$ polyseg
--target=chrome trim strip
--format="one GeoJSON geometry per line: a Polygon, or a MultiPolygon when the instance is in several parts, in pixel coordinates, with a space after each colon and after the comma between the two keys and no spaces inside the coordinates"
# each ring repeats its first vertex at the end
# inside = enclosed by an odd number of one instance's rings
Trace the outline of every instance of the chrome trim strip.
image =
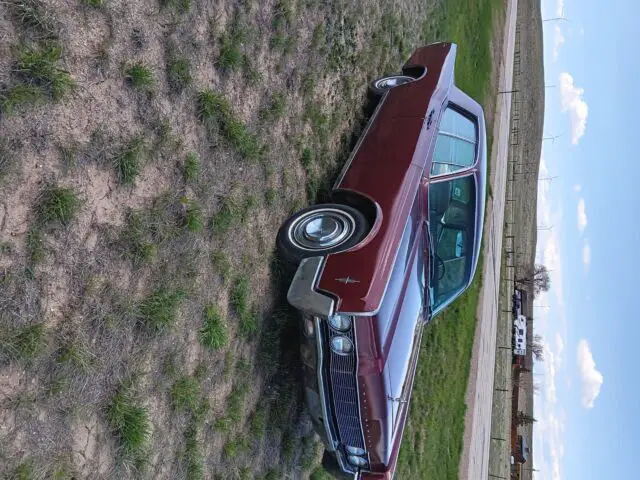
{"type": "Polygon", "coordinates": [[[297,269],[288,291],[287,296],[288,302],[294,307],[302,312],[327,318],[333,313],[334,307],[334,300],[328,296],[317,292],[314,288],[323,266],[324,257],[318,256],[303,259],[297,269]]]}
{"type": "Polygon", "coordinates": [[[361,134],[354,148],[351,152],[349,157],[347,160],[334,184],[333,189],[337,189],[342,182],[346,173],[350,166],[355,156],[358,152],[362,144],[368,133],[371,126],[374,122],[380,110],[384,103],[389,92],[389,89],[380,99],[374,111],[369,119],[365,128],[361,134]]]}
{"type": "MultiPolygon", "coordinates": [[[[356,337],[356,323],[354,318],[352,322],[353,338],[355,361],[355,379],[356,389],[358,400],[357,405],[360,428],[361,433],[362,443],[367,451],[366,446],[366,441],[364,435],[364,428],[362,420],[362,414],[360,406],[360,390],[358,382],[359,361],[357,340],[356,337]]],[[[370,460],[368,452],[367,455],[367,459],[370,466],[370,460]]]]}
{"type": "MultiPolygon", "coordinates": [[[[327,446],[329,451],[335,452],[338,443],[336,439],[333,437],[329,422],[329,413],[326,400],[326,392],[324,386],[324,380],[323,367],[324,353],[320,320],[321,319],[315,316],[314,320],[316,331],[317,363],[317,373],[318,387],[323,418],[327,439],[332,444],[327,446]]],[[[340,454],[335,456],[339,458],[340,454]]]]}
{"type": "Polygon", "coordinates": [[[449,132],[443,131],[439,131],[438,134],[452,138],[458,139],[467,143],[475,145],[478,143],[477,140],[471,140],[465,137],[449,132]]]}

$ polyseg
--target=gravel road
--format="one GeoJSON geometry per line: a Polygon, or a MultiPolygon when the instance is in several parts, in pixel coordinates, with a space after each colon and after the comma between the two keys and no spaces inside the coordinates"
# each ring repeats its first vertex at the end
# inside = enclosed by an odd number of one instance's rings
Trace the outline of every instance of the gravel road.
{"type": "MultiPolygon", "coordinates": [[[[480,302],[472,358],[470,377],[467,391],[465,425],[464,445],[459,474],[460,480],[478,480],[488,478],[488,468],[495,361],[499,282],[500,277],[503,224],[511,106],[511,95],[507,93],[499,93],[494,120],[494,136],[491,161],[492,169],[491,187],[493,195],[488,200],[484,237],[485,247],[485,260],[483,268],[483,285],[480,295],[480,302]]],[[[498,85],[498,91],[508,91],[512,89],[514,48],[517,6],[518,0],[509,0],[506,10],[505,36],[498,85]]]]}

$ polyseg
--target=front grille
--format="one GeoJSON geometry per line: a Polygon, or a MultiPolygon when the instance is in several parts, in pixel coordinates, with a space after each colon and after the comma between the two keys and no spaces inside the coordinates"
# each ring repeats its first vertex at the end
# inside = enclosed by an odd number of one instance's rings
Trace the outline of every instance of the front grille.
{"type": "MultiPolygon", "coordinates": [[[[356,352],[350,355],[340,355],[335,353],[327,346],[327,363],[325,367],[328,373],[330,402],[332,406],[341,444],[362,448],[365,448],[361,426],[357,385],[356,381],[357,367],[356,352]]],[[[336,332],[330,328],[323,321],[324,336],[327,340],[326,345],[330,344],[332,337],[339,335],[347,336],[355,345],[353,328],[346,332],[336,332]]]]}

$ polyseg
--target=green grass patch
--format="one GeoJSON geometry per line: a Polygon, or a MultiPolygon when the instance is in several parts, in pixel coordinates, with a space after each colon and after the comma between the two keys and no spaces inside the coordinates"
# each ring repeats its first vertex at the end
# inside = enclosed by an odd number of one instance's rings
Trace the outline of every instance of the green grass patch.
{"type": "Polygon", "coordinates": [[[235,281],[231,291],[231,295],[230,302],[240,321],[239,328],[239,334],[245,338],[252,338],[257,332],[259,328],[259,323],[260,315],[257,309],[251,307],[250,302],[250,286],[247,278],[243,276],[239,276],[235,281]]]}
{"type": "Polygon", "coordinates": [[[120,242],[123,248],[124,256],[130,259],[136,267],[148,263],[155,257],[157,250],[156,245],[149,239],[148,230],[148,226],[142,213],[130,211],[127,216],[126,224],[121,233],[120,238],[120,242]]]}
{"type": "Polygon", "coordinates": [[[44,102],[48,97],[46,89],[38,85],[18,84],[0,93],[0,105],[3,112],[8,115],[14,114],[17,109],[23,106],[35,105],[44,102]]]}
{"type": "Polygon", "coordinates": [[[82,0],[82,2],[86,5],[90,7],[94,7],[95,8],[100,7],[104,5],[104,0],[82,0]]]}
{"type": "Polygon", "coordinates": [[[49,39],[55,38],[56,34],[54,22],[51,16],[38,0],[10,0],[5,2],[9,7],[15,19],[19,21],[25,29],[31,30],[35,30],[40,38],[49,39]]]}
{"type": "Polygon", "coordinates": [[[161,6],[165,8],[169,8],[182,13],[187,12],[190,8],[191,4],[191,0],[160,0],[161,6]]]}
{"type": "Polygon", "coordinates": [[[189,152],[186,158],[183,170],[183,175],[185,182],[192,184],[197,183],[198,179],[199,179],[201,167],[200,162],[198,155],[194,152],[189,152]]]}
{"type": "Polygon", "coordinates": [[[43,323],[37,323],[14,329],[4,328],[0,331],[0,359],[3,356],[12,359],[23,361],[29,363],[35,360],[39,355],[43,353],[46,345],[46,335],[47,331],[43,323]]]}
{"type": "Polygon", "coordinates": [[[278,0],[274,7],[272,23],[273,33],[270,42],[270,47],[285,54],[291,53],[295,44],[295,38],[291,32],[294,15],[292,2],[288,0],[278,0]]]}
{"type": "Polygon", "coordinates": [[[247,278],[243,276],[236,278],[231,294],[231,304],[237,314],[241,316],[249,309],[250,287],[247,278]]]}
{"type": "Polygon", "coordinates": [[[262,148],[256,135],[249,131],[248,127],[233,113],[230,103],[220,94],[215,93],[210,90],[200,91],[198,98],[198,104],[197,109],[198,115],[207,128],[210,134],[214,134],[221,133],[230,145],[239,152],[242,157],[248,160],[256,160],[261,153],[262,148]]]}
{"type": "Polygon", "coordinates": [[[213,266],[217,271],[221,277],[224,283],[225,283],[230,279],[232,270],[232,265],[230,260],[226,254],[222,251],[217,250],[213,253],[211,258],[213,266]]]}
{"type": "Polygon", "coordinates": [[[120,383],[116,393],[106,408],[106,416],[115,434],[119,440],[121,448],[122,460],[126,462],[131,462],[138,468],[143,467],[148,451],[148,446],[151,434],[151,424],[148,411],[141,403],[134,392],[131,380],[120,383]]]}
{"type": "Polygon", "coordinates": [[[25,245],[27,256],[31,264],[34,265],[42,261],[45,256],[45,251],[42,231],[38,228],[32,227],[27,233],[26,241],[26,245],[25,245]]]}
{"type": "Polygon", "coordinates": [[[245,80],[249,86],[256,86],[262,77],[260,73],[253,65],[249,56],[243,53],[242,62],[242,69],[243,75],[245,80]]]}
{"type": "Polygon", "coordinates": [[[10,480],[34,480],[36,477],[36,471],[33,464],[31,460],[27,460],[20,463],[9,477],[10,480]]]}
{"type": "Polygon", "coordinates": [[[242,51],[243,44],[249,36],[248,30],[241,18],[240,14],[236,11],[233,18],[226,35],[220,38],[220,56],[218,62],[219,68],[224,71],[230,71],[237,70],[244,67],[246,57],[242,51]]]}
{"type": "Polygon", "coordinates": [[[197,428],[194,421],[191,419],[185,431],[185,449],[183,459],[185,466],[186,480],[202,480],[205,478],[204,459],[200,445],[197,438],[197,428]]]}
{"type": "Polygon", "coordinates": [[[236,439],[230,440],[224,445],[223,450],[224,457],[228,460],[232,460],[236,458],[241,455],[247,454],[249,451],[249,444],[246,438],[237,438],[236,439]]]}
{"type": "Polygon", "coordinates": [[[135,90],[145,92],[149,92],[153,90],[154,84],[153,72],[150,68],[142,62],[139,61],[128,67],[125,72],[125,78],[135,90]]]}
{"type": "Polygon", "coordinates": [[[175,52],[171,52],[168,56],[167,65],[167,79],[169,86],[174,93],[182,93],[192,82],[191,69],[190,62],[185,58],[178,57],[175,52]]]}
{"type": "Polygon", "coordinates": [[[216,350],[224,347],[228,344],[229,336],[227,323],[215,305],[207,305],[204,310],[204,323],[202,328],[199,332],[199,338],[201,343],[210,350],[216,350]]]}
{"type": "Polygon", "coordinates": [[[144,140],[140,137],[136,137],[128,143],[122,151],[115,157],[114,164],[118,181],[122,185],[131,185],[140,173],[142,166],[144,151],[144,140]]]}
{"type": "Polygon", "coordinates": [[[36,212],[39,225],[46,226],[57,225],[55,224],[66,226],[72,221],[79,209],[79,201],[73,189],[59,186],[51,184],[45,187],[36,206],[36,212]]]}
{"type": "Polygon", "coordinates": [[[310,480],[333,480],[333,477],[328,473],[321,467],[317,467],[311,474],[310,476],[310,480]]]}
{"type": "Polygon", "coordinates": [[[250,424],[249,431],[252,437],[258,439],[262,439],[265,435],[267,423],[267,411],[265,407],[261,405],[256,410],[253,414],[250,420],[250,424]]]}
{"type": "Polygon", "coordinates": [[[240,214],[240,218],[243,223],[249,220],[252,212],[256,209],[257,205],[257,198],[252,195],[248,195],[243,202],[242,207],[240,214]]]}
{"type": "Polygon", "coordinates": [[[224,235],[233,225],[239,221],[240,215],[237,208],[231,199],[227,198],[222,203],[218,211],[213,215],[211,224],[212,226],[212,231],[214,235],[219,236],[224,235]]]}
{"type": "Polygon", "coordinates": [[[259,327],[259,323],[260,317],[259,312],[254,308],[246,311],[240,315],[240,327],[239,332],[241,336],[247,339],[253,338],[258,331],[259,327]]]}
{"type": "Polygon", "coordinates": [[[197,409],[200,395],[200,386],[197,379],[195,377],[184,375],[175,382],[170,391],[171,403],[174,409],[178,411],[194,411],[197,409]]]}
{"type": "Polygon", "coordinates": [[[285,97],[283,93],[273,93],[270,97],[266,105],[261,109],[259,113],[259,120],[265,123],[273,122],[282,117],[284,113],[286,104],[285,97]]]}
{"type": "Polygon", "coordinates": [[[491,74],[492,63],[491,54],[491,38],[493,30],[493,16],[495,12],[504,10],[503,2],[499,0],[447,0],[437,14],[442,19],[441,26],[442,32],[440,37],[458,44],[458,48],[455,68],[456,78],[456,85],[471,96],[482,103],[488,90],[491,74]]]}
{"type": "Polygon", "coordinates": [[[243,55],[238,44],[230,39],[228,38],[223,38],[220,50],[219,67],[223,70],[238,70],[242,65],[243,59],[243,55]]]}
{"type": "Polygon", "coordinates": [[[238,379],[239,383],[235,384],[227,400],[226,417],[234,424],[236,424],[242,420],[245,411],[244,406],[246,397],[249,391],[249,379],[246,375],[238,379]]]}
{"type": "Polygon", "coordinates": [[[90,369],[92,364],[93,358],[90,351],[82,344],[75,342],[69,342],[58,350],[56,361],[60,364],[65,364],[70,366],[83,372],[88,372],[90,369]]]}
{"type": "Polygon", "coordinates": [[[170,290],[166,288],[159,288],[144,299],[139,306],[139,321],[152,330],[159,331],[171,328],[176,322],[179,305],[185,297],[184,292],[180,291],[170,290]]]}
{"type": "Polygon", "coordinates": [[[276,189],[272,188],[270,188],[265,191],[265,203],[268,207],[272,207],[275,205],[277,198],[277,193],[276,189]]]}
{"type": "Polygon", "coordinates": [[[198,203],[194,200],[186,200],[182,203],[185,205],[185,212],[184,225],[189,231],[197,233],[202,231],[204,227],[202,211],[198,203]]]}
{"type": "Polygon", "coordinates": [[[313,102],[307,105],[305,115],[305,119],[310,122],[314,136],[320,144],[324,144],[328,141],[330,132],[329,123],[329,116],[324,112],[321,103],[313,102]]]}
{"type": "Polygon", "coordinates": [[[75,83],[67,71],[59,67],[58,65],[62,52],[61,48],[54,43],[51,42],[42,47],[26,48],[20,53],[18,61],[17,70],[18,74],[25,79],[25,83],[31,85],[35,85],[45,90],[53,100],[59,100],[69,91],[75,87],[75,83]]]}

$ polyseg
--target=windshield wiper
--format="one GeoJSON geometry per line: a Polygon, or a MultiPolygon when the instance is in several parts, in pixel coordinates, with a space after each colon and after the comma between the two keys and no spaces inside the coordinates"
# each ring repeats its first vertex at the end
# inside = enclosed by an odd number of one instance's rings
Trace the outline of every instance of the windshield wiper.
{"type": "Polygon", "coordinates": [[[428,222],[427,220],[426,225],[429,254],[429,273],[430,274],[426,275],[427,281],[427,290],[425,293],[425,299],[428,294],[428,299],[424,302],[428,320],[432,317],[432,303],[433,303],[431,294],[432,290],[432,283],[435,272],[435,245],[431,233],[429,220],[428,222]]]}

